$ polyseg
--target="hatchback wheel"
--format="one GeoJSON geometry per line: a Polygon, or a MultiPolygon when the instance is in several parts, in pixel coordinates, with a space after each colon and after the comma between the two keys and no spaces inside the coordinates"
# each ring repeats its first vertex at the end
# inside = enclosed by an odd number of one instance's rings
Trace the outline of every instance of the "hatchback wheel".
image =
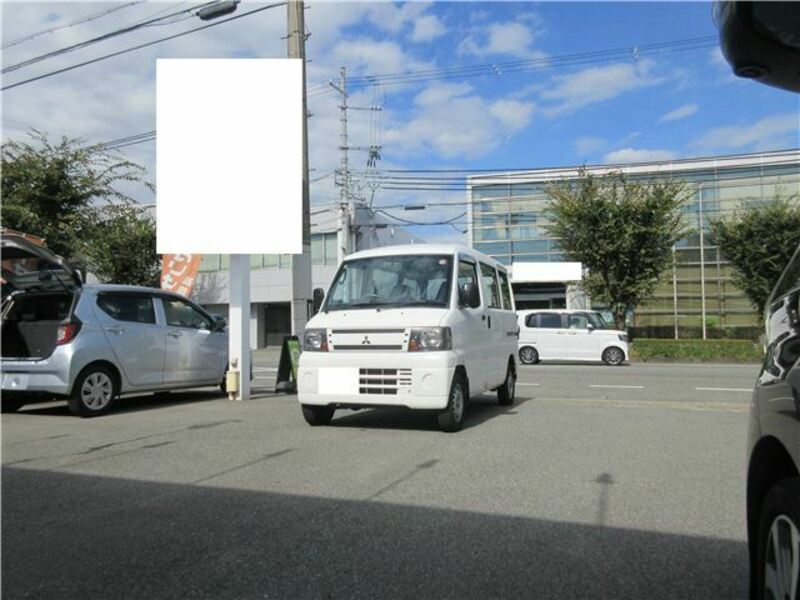
{"type": "Polygon", "coordinates": [[[524,364],[530,365],[535,364],[539,362],[539,358],[538,351],[534,348],[530,346],[525,346],[519,350],[519,355],[520,361],[524,364]]]}
{"type": "Polygon", "coordinates": [[[625,358],[624,352],[620,348],[616,347],[609,347],[603,352],[602,357],[603,362],[609,365],[614,366],[619,366],[624,362],[625,358]]]}
{"type": "Polygon", "coordinates": [[[115,401],[119,392],[118,386],[114,373],[108,368],[104,366],[89,366],[80,373],[74,385],[73,390],[68,402],[71,412],[82,417],[89,417],[103,414],[109,410],[115,401]]]}
{"type": "Polygon", "coordinates": [[[782,480],[772,487],[765,498],[760,517],[757,542],[756,597],[760,600],[795,600],[800,598],[800,478],[782,480]]]}

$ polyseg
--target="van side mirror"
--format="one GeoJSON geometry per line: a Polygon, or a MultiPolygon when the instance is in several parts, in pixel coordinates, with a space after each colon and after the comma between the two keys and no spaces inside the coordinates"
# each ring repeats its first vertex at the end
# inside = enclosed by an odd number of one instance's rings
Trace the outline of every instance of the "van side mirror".
{"type": "Polygon", "coordinates": [[[590,333],[591,332],[595,329],[595,326],[591,323],[587,323],[587,329],[590,333]]]}
{"type": "Polygon", "coordinates": [[[313,291],[313,311],[315,315],[319,311],[324,300],[324,296],[325,296],[323,288],[315,288],[313,291]]]}
{"type": "Polygon", "coordinates": [[[474,282],[466,282],[459,289],[459,306],[467,306],[471,308],[476,308],[480,306],[480,299],[478,287],[474,282]]]}

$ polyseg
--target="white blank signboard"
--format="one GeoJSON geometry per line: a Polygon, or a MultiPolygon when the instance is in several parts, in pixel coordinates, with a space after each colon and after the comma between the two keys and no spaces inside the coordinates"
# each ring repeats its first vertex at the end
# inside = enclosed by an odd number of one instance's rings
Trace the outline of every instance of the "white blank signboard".
{"type": "Polygon", "coordinates": [[[281,254],[302,252],[302,65],[300,59],[157,59],[157,97],[157,253],[281,254]]]}

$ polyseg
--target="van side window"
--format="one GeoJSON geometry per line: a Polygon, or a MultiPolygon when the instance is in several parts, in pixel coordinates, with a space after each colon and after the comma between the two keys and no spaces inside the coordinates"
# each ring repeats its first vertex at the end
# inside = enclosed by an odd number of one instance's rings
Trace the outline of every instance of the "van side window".
{"type": "Polygon", "coordinates": [[[538,327],[538,321],[537,317],[539,316],[538,313],[533,313],[526,316],[525,323],[526,327],[530,328],[534,328],[538,327]]]}
{"type": "Polygon", "coordinates": [[[498,287],[495,268],[482,263],[480,265],[483,282],[489,308],[501,308],[500,295],[498,287]]]}
{"type": "Polygon", "coordinates": [[[558,329],[562,328],[562,322],[560,314],[548,313],[540,313],[540,327],[545,328],[551,328],[558,329]]]}
{"type": "Polygon", "coordinates": [[[464,284],[470,283],[478,285],[478,280],[476,266],[474,263],[463,261],[459,261],[458,266],[458,278],[457,282],[459,291],[464,284]]]}
{"type": "Polygon", "coordinates": [[[97,306],[106,314],[115,320],[129,322],[151,324],[155,324],[156,320],[152,297],[144,294],[104,293],[97,296],[97,306]]]}
{"type": "Polygon", "coordinates": [[[500,277],[501,287],[503,302],[504,309],[509,311],[514,310],[512,301],[512,297],[509,285],[507,274],[503,271],[498,271],[500,277]]]}

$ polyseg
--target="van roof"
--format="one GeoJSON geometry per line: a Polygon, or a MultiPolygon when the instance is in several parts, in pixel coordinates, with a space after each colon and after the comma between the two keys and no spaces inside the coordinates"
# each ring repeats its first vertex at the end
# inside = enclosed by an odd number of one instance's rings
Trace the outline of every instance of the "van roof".
{"type": "Polygon", "coordinates": [[[476,250],[465,245],[455,244],[438,244],[430,243],[428,244],[413,244],[385,246],[356,252],[349,255],[345,258],[346,261],[364,258],[387,256],[404,255],[433,254],[453,255],[458,252],[462,252],[473,256],[506,272],[506,267],[492,258],[483,254],[476,250]]]}

